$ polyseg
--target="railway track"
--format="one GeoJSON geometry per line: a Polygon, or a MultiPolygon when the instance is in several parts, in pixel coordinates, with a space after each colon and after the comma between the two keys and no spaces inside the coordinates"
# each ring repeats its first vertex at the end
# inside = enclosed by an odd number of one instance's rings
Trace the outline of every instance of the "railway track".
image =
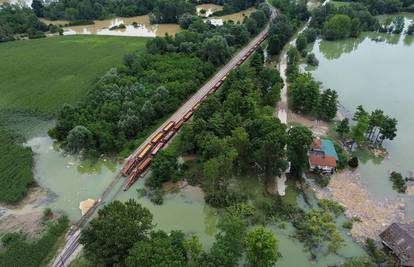
{"type": "MultiPolygon", "coordinates": [[[[110,199],[106,199],[120,181],[123,176],[129,176],[124,186],[125,191],[142,175],[147,173],[147,169],[152,159],[163,146],[173,139],[175,134],[181,127],[192,115],[207,97],[218,89],[224,82],[229,72],[244,63],[247,59],[264,41],[268,35],[269,25],[267,25],[260,33],[243,48],[224,66],[194,94],[154,132],[127,158],[123,169],[118,173],[113,181],[108,186],[94,205],[72,228],[66,235],[66,244],[52,264],[53,267],[61,267],[69,265],[73,254],[80,245],[79,241],[81,229],[86,226],[89,221],[99,208],[99,207],[112,200],[122,189],[122,186],[114,193],[110,199]],[[149,160],[144,166],[140,165],[149,160]],[[135,170],[134,177],[131,176],[135,170]],[[140,166],[144,168],[139,169],[140,166]]],[[[271,20],[276,16],[276,11],[273,10],[271,20]]]]}

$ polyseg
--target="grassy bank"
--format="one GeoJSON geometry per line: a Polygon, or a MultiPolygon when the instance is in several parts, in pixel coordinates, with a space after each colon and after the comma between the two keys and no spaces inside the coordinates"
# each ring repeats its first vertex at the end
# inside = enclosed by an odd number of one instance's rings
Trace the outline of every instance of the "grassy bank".
{"type": "Polygon", "coordinates": [[[45,113],[54,113],[65,103],[74,103],[82,98],[93,82],[111,68],[122,62],[123,55],[134,50],[143,48],[148,38],[100,36],[66,36],[4,43],[0,43],[0,96],[0,109],[23,110],[35,110],[45,113]]]}
{"type": "Polygon", "coordinates": [[[29,267],[46,266],[44,260],[49,257],[49,253],[54,247],[57,242],[68,228],[69,224],[67,217],[61,217],[55,224],[51,225],[48,231],[39,239],[33,242],[27,241],[25,239],[21,234],[14,233],[3,236],[2,243],[5,248],[4,252],[0,253],[0,266],[20,267],[29,267]]]}
{"type": "Polygon", "coordinates": [[[29,187],[35,183],[32,171],[33,162],[32,161],[32,152],[30,148],[23,147],[19,139],[9,131],[3,128],[0,128],[0,202],[5,202],[9,203],[18,201],[24,196],[29,187]]]}

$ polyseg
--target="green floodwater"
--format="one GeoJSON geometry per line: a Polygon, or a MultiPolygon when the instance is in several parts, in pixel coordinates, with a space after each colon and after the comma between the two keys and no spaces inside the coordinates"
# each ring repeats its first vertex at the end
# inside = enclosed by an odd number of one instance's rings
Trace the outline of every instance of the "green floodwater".
{"type": "MultiPolygon", "coordinates": [[[[367,111],[371,111],[378,108],[398,120],[398,130],[396,140],[383,142],[390,155],[383,160],[373,158],[363,152],[359,153],[361,163],[358,169],[361,175],[361,180],[372,197],[379,199],[393,198],[398,195],[392,188],[392,184],[389,180],[389,172],[394,171],[399,171],[406,176],[412,176],[414,169],[413,159],[414,143],[414,121],[411,108],[414,101],[414,82],[413,78],[414,70],[414,37],[403,35],[391,35],[375,33],[363,33],[360,38],[333,42],[321,41],[315,44],[312,51],[319,60],[319,67],[312,71],[313,75],[317,80],[322,82],[324,88],[333,88],[339,93],[339,101],[344,108],[346,116],[352,116],[357,105],[363,105],[367,111]],[[378,39],[383,41],[374,41],[378,39]]],[[[406,215],[413,219],[413,198],[407,197],[406,215]]]]}

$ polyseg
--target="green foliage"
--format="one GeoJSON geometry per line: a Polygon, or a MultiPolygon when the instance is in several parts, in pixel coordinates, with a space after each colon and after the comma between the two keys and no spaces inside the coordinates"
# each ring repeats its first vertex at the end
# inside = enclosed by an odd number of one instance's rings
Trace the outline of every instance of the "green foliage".
{"type": "Polygon", "coordinates": [[[327,89],[323,91],[322,92],[319,97],[317,106],[315,111],[319,118],[320,118],[326,121],[330,121],[331,119],[335,118],[337,112],[338,96],[337,92],[335,90],[327,89]]]}
{"type": "Polygon", "coordinates": [[[16,202],[23,198],[29,187],[35,184],[35,182],[32,170],[33,166],[32,150],[28,147],[23,147],[22,142],[17,136],[10,131],[4,128],[0,124],[0,202],[4,202],[11,203],[16,202]]]}
{"type": "Polygon", "coordinates": [[[323,31],[324,38],[328,40],[332,40],[343,39],[349,37],[351,33],[351,19],[349,16],[340,14],[336,14],[327,21],[324,26],[323,31]]]}
{"type": "Polygon", "coordinates": [[[45,221],[49,219],[53,216],[53,213],[51,209],[49,208],[45,208],[43,211],[43,218],[41,218],[45,221]]]}
{"type": "Polygon", "coordinates": [[[16,42],[4,43],[0,45],[0,88],[0,109],[9,109],[21,111],[30,111],[34,110],[49,114],[57,112],[65,103],[74,104],[85,96],[90,86],[111,67],[122,62],[122,55],[135,49],[142,49],[148,38],[139,38],[104,36],[91,36],[65,36],[35,40],[27,40],[23,42],[16,42]],[[26,62],[33,62],[33,64],[26,64],[26,62]]]}
{"type": "Polygon", "coordinates": [[[337,202],[332,200],[326,199],[322,199],[318,202],[318,206],[325,211],[328,211],[333,213],[336,217],[345,213],[345,208],[337,202]]]}
{"type": "Polygon", "coordinates": [[[315,179],[315,181],[318,185],[319,186],[323,188],[324,188],[329,185],[331,177],[328,175],[318,175],[315,179]]]}
{"type": "Polygon", "coordinates": [[[174,23],[178,22],[178,18],[185,13],[195,14],[195,6],[188,1],[182,0],[168,1],[170,0],[159,0],[157,1],[153,1],[154,5],[151,16],[151,23],[174,23]]]}
{"type": "MultiPolygon", "coordinates": [[[[118,68],[110,70],[92,87],[84,101],[75,107],[64,107],[59,114],[56,127],[50,132],[51,136],[68,143],[69,132],[77,125],[81,125],[85,127],[92,133],[93,141],[90,148],[99,153],[112,152],[118,152],[134,145],[133,140],[144,133],[146,129],[158,123],[158,121],[175,110],[209,78],[214,72],[213,64],[218,65],[225,63],[229,59],[231,49],[245,44],[250,37],[244,25],[230,23],[217,27],[204,23],[200,18],[188,21],[188,30],[178,33],[175,37],[167,36],[163,38],[155,38],[147,42],[146,51],[128,54],[124,58],[124,64],[118,68]]],[[[273,91],[268,89],[275,83],[262,83],[264,88],[260,88],[268,95],[274,95],[273,91]]],[[[277,78],[270,77],[271,81],[277,78]]]]}
{"type": "MultiPolygon", "coordinates": [[[[19,36],[27,36],[30,38],[37,38],[46,36],[42,33],[48,30],[47,25],[39,20],[36,16],[35,12],[31,8],[14,4],[2,3],[4,4],[0,4],[0,43],[2,42],[11,41],[19,38],[19,36]]],[[[34,4],[36,5],[36,0],[34,4]]]]}
{"type": "Polygon", "coordinates": [[[335,130],[339,135],[342,138],[346,137],[350,132],[349,122],[348,118],[345,118],[338,123],[335,129],[335,130]]]}
{"type": "Polygon", "coordinates": [[[71,130],[70,130],[68,134],[67,141],[68,142],[67,147],[70,152],[76,153],[82,150],[83,149],[87,149],[92,146],[93,138],[91,131],[89,131],[86,127],[79,125],[75,127],[71,130]]]}
{"type": "Polygon", "coordinates": [[[303,242],[308,249],[312,252],[318,251],[324,247],[325,242],[329,243],[328,244],[327,248],[327,253],[336,252],[344,245],[344,240],[336,228],[333,218],[330,212],[324,210],[318,209],[313,209],[306,213],[306,214],[302,220],[294,222],[294,225],[296,229],[296,234],[297,238],[303,242]]]}
{"type": "Polygon", "coordinates": [[[306,36],[302,33],[301,35],[300,33],[296,40],[296,48],[301,52],[305,50],[307,46],[308,42],[306,36]]]}
{"type": "Polygon", "coordinates": [[[319,65],[319,62],[314,53],[308,53],[306,56],[306,63],[310,65],[311,66],[315,67],[319,65]]]}
{"type": "Polygon", "coordinates": [[[110,265],[119,264],[123,264],[127,256],[129,251],[137,241],[148,239],[149,234],[153,227],[152,222],[153,215],[148,210],[132,199],[124,203],[117,201],[111,202],[102,209],[98,211],[98,217],[93,219],[87,228],[82,231],[80,243],[84,245],[85,255],[89,260],[98,264],[110,265]]]}
{"type": "Polygon", "coordinates": [[[296,112],[310,113],[317,107],[319,95],[319,86],[313,79],[309,73],[299,74],[295,80],[291,84],[289,88],[290,92],[289,92],[292,109],[296,112]]]}
{"type": "Polygon", "coordinates": [[[393,171],[390,175],[390,179],[393,183],[393,189],[400,193],[405,193],[407,189],[407,187],[406,182],[401,174],[402,173],[400,173],[393,171]]]}
{"type": "Polygon", "coordinates": [[[272,55],[276,55],[280,53],[283,47],[288,41],[293,34],[296,27],[292,23],[287,16],[282,14],[276,17],[272,22],[269,32],[269,43],[268,52],[272,55]]]}
{"type": "Polygon", "coordinates": [[[348,165],[352,168],[357,168],[359,164],[358,157],[355,156],[353,157],[348,161],[348,165]]]}
{"type": "Polygon", "coordinates": [[[371,260],[369,257],[352,257],[348,259],[347,259],[343,265],[341,266],[344,267],[374,267],[376,266],[371,260]]]}
{"type": "Polygon", "coordinates": [[[346,229],[351,230],[353,226],[353,222],[352,220],[349,220],[345,221],[342,225],[342,227],[346,229]]]}
{"type": "Polygon", "coordinates": [[[273,232],[271,231],[266,231],[264,227],[260,226],[254,229],[247,234],[246,241],[246,254],[248,266],[255,267],[255,266],[268,267],[274,266],[280,255],[279,256],[277,241],[273,232]]]}
{"type": "Polygon", "coordinates": [[[0,266],[27,267],[36,267],[41,266],[42,262],[50,252],[57,241],[64,233],[68,229],[69,223],[68,218],[64,216],[59,218],[57,222],[50,226],[46,233],[39,239],[32,242],[24,241],[24,237],[19,234],[14,233],[12,234],[8,234],[2,238],[3,245],[7,248],[4,252],[0,252],[0,266]]]}
{"type": "Polygon", "coordinates": [[[321,33],[325,39],[332,40],[359,36],[359,33],[363,31],[376,31],[379,27],[379,22],[369,11],[367,7],[363,5],[355,3],[351,3],[348,5],[337,6],[331,3],[327,3],[326,5],[322,5],[316,8],[312,12],[312,19],[310,23],[310,27],[314,32],[311,34],[314,35],[317,31],[321,33]]]}
{"type": "Polygon", "coordinates": [[[147,182],[148,185],[153,188],[157,188],[161,187],[162,183],[169,181],[175,181],[178,176],[179,167],[177,161],[177,156],[169,150],[161,150],[153,160],[151,165],[151,169],[152,173],[147,182]]]}
{"type": "Polygon", "coordinates": [[[177,232],[173,232],[170,236],[161,230],[157,232],[152,232],[148,240],[139,240],[129,252],[129,254],[126,260],[126,266],[131,267],[162,267],[166,266],[173,267],[180,267],[185,266],[186,259],[185,251],[180,250],[180,247],[184,246],[184,234],[181,233],[181,239],[176,243],[173,235],[177,235],[177,232]]]}
{"type": "Polygon", "coordinates": [[[305,168],[307,164],[308,158],[307,154],[309,150],[314,138],[312,132],[308,128],[301,126],[297,126],[289,129],[288,134],[287,151],[288,159],[291,163],[296,172],[301,173],[305,168]]]}

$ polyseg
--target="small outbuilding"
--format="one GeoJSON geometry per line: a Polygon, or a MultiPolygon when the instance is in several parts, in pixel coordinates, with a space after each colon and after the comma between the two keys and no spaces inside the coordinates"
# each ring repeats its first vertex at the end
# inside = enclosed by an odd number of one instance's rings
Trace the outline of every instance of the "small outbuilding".
{"type": "Polygon", "coordinates": [[[407,224],[393,223],[386,229],[380,234],[383,244],[388,248],[399,258],[401,266],[414,266],[414,224],[407,224]]]}
{"type": "Polygon", "coordinates": [[[321,172],[325,174],[333,174],[337,166],[338,156],[333,143],[330,140],[317,138],[314,141],[308,154],[309,167],[311,172],[321,172]]]}

